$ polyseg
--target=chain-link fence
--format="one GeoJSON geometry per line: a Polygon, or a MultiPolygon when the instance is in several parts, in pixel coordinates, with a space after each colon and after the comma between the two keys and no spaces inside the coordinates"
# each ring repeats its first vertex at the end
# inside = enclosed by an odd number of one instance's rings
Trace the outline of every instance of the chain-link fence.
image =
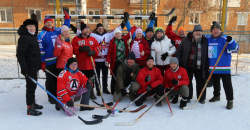
{"type": "MultiPolygon", "coordinates": [[[[1,0],[0,3],[0,78],[23,78],[22,74],[20,74],[20,69],[16,57],[16,51],[17,41],[19,37],[17,30],[25,19],[29,18],[32,13],[36,14],[39,22],[39,31],[43,26],[43,20],[46,14],[53,14],[58,12],[54,9],[55,5],[54,0],[35,0],[31,1],[21,0],[17,1],[13,0],[1,0]]],[[[212,21],[216,21],[221,24],[222,18],[222,0],[165,0],[148,0],[147,4],[148,14],[152,12],[152,10],[156,10],[156,14],[167,14],[172,8],[176,8],[173,14],[169,16],[157,16],[157,26],[166,29],[172,16],[178,16],[177,21],[172,24],[173,29],[174,31],[183,26],[188,31],[192,31],[195,24],[201,24],[205,34],[211,34],[210,31],[212,21]]],[[[232,75],[247,73],[250,73],[250,68],[248,67],[250,64],[250,43],[250,20],[249,16],[250,8],[250,0],[227,0],[227,11],[225,17],[225,34],[231,35],[237,42],[240,46],[240,50],[236,53],[232,54],[232,75]]],[[[102,1],[72,0],[60,0],[64,7],[69,7],[69,15],[78,14],[83,15],[91,14],[98,15],[103,13],[102,1]]],[[[140,14],[143,7],[141,5],[141,0],[132,0],[126,1],[106,0],[110,2],[110,14],[114,15],[118,13],[128,12],[131,14],[140,14]]],[[[93,30],[99,22],[103,22],[100,20],[89,19],[84,21],[91,27],[89,28],[93,30]]],[[[109,28],[105,29],[111,30],[118,26],[121,22],[121,20],[109,20],[109,28]]],[[[136,25],[141,25],[142,20],[130,20],[131,25],[138,24],[136,25]]],[[[45,76],[43,72],[39,71],[39,77],[44,78],[45,76]]],[[[72,20],[71,23],[75,25],[77,20],[72,20]]]]}

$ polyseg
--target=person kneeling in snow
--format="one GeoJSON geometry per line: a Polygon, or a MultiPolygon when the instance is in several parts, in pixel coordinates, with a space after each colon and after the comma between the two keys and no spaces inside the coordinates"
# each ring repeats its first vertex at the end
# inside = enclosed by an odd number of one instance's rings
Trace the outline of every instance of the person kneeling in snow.
{"type": "MultiPolygon", "coordinates": [[[[148,91],[142,97],[135,102],[136,105],[138,106],[142,105],[144,101],[145,101],[147,96],[154,95],[156,92],[156,101],[160,99],[160,98],[164,93],[163,79],[160,69],[159,69],[156,67],[154,67],[154,60],[152,56],[148,56],[146,59],[146,62],[147,66],[140,70],[136,79],[137,81],[141,86],[137,93],[138,97],[139,96],[144,93],[142,92],[148,91]]],[[[160,102],[156,104],[157,107],[161,107],[162,106],[161,102],[160,102]]]]}
{"type": "Polygon", "coordinates": [[[172,97],[176,95],[181,95],[182,97],[182,99],[180,103],[180,107],[181,109],[186,106],[189,95],[189,87],[188,89],[189,80],[188,75],[186,69],[179,67],[179,63],[177,58],[176,57],[172,57],[170,60],[170,68],[166,70],[166,71],[164,75],[164,81],[163,83],[165,88],[165,92],[171,91],[169,90],[174,87],[176,87],[167,95],[168,99],[174,98],[172,97]]]}
{"type": "Polygon", "coordinates": [[[131,87],[129,89],[129,96],[131,101],[133,101],[136,97],[136,93],[140,87],[140,85],[137,81],[136,83],[136,78],[140,70],[140,69],[139,65],[135,63],[136,57],[135,59],[135,55],[132,51],[131,53],[129,53],[126,60],[120,64],[117,70],[116,77],[117,75],[117,82],[115,86],[115,90],[113,98],[114,102],[116,102],[127,95],[126,89],[131,83],[131,87]]]}
{"type": "MultiPolygon", "coordinates": [[[[76,98],[80,96],[87,91],[92,88],[92,84],[88,79],[83,73],[79,71],[78,64],[76,59],[72,57],[73,58],[68,59],[67,63],[65,66],[64,70],[58,75],[57,80],[57,97],[61,102],[65,104],[74,112],[76,112],[76,110],[74,107],[74,101],[73,103],[74,98],[76,98]]],[[[60,110],[60,108],[69,116],[73,116],[74,114],[63,106],[57,103],[55,107],[56,107],[56,110],[60,110]]]]}

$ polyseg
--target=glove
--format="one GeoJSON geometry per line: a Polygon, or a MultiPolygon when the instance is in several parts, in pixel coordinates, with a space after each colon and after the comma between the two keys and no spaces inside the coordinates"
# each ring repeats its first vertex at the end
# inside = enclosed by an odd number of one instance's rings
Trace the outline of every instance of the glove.
{"type": "Polygon", "coordinates": [[[74,25],[70,24],[70,28],[72,29],[74,33],[77,33],[77,29],[74,25]]]}
{"type": "Polygon", "coordinates": [[[165,91],[166,93],[170,91],[172,89],[168,88],[165,88],[165,91]]]}
{"type": "Polygon", "coordinates": [[[44,73],[45,71],[45,62],[42,62],[41,65],[41,71],[42,69],[44,73]]]}
{"type": "Polygon", "coordinates": [[[161,58],[164,62],[165,61],[168,55],[168,52],[167,52],[163,54],[162,53],[161,58]]]}
{"type": "Polygon", "coordinates": [[[81,46],[83,47],[79,47],[78,49],[80,52],[85,51],[89,51],[90,49],[90,47],[88,46],[81,46]]]}
{"type": "Polygon", "coordinates": [[[64,15],[65,13],[65,18],[66,20],[70,19],[70,16],[68,15],[69,11],[69,8],[65,7],[63,7],[64,15]]]}
{"type": "Polygon", "coordinates": [[[56,40],[56,44],[60,46],[61,46],[63,42],[59,40],[61,39],[59,37],[55,37],[57,38],[54,40],[56,40]]]}
{"type": "Polygon", "coordinates": [[[178,81],[173,78],[173,80],[171,80],[172,85],[178,85],[179,83],[179,81],[178,81]]]}
{"type": "Polygon", "coordinates": [[[126,90],[124,89],[120,89],[120,90],[122,97],[125,97],[127,94],[126,90]]]}
{"type": "Polygon", "coordinates": [[[148,86],[147,86],[146,90],[147,92],[151,90],[152,88],[152,86],[150,85],[148,86]]]}
{"type": "Polygon", "coordinates": [[[171,43],[174,47],[175,45],[176,44],[174,40],[171,40],[171,43]]]}
{"type": "Polygon", "coordinates": [[[121,26],[122,30],[124,28],[127,22],[127,20],[123,20],[125,21],[122,21],[121,26]]]}
{"type": "Polygon", "coordinates": [[[225,41],[230,42],[231,42],[232,38],[231,36],[227,36],[227,40],[225,41]]]}
{"type": "Polygon", "coordinates": [[[129,13],[128,12],[124,12],[124,21],[127,21],[129,18],[129,13]]]}
{"type": "Polygon", "coordinates": [[[150,14],[149,20],[155,20],[155,15],[157,15],[153,12],[151,13],[150,14]]]}
{"type": "Polygon", "coordinates": [[[21,70],[21,72],[25,77],[27,73],[28,75],[28,70],[21,70]]]}
{"type": "Polygon", "coordinates": [[[193,32],[189,32],[187,35],[187,38],[189,39],[193,38],[192,37],[193,32]]]}
{"type": "Polygon", "coordinates": [[[69,107],[73,107],[74,106],[74,102],[71,100],[67,102],[67,106],[69,107]]]}
{"type": "Polygon", "coordinates": [[[109,65],[109,63],[107,62],[105,62],[105,66],[108,67],[109,65]]]}
{"type": "Polygon", "coordinates": [[[85,85],[87,89],[91,89],[92,87],[92,83],[88,82],[90,81],[88,79],[86,84],[87,85],[85,85]]]}
{"type": "Polygon", "coordinates": [[[93,50],[89,50],[87,54],[89,55],[87,56],[91,56],[95,55],[95,51],[93,50]]]}
{"type": "Polygon", "coordinates": [[[177,16],[173,16],[170,20],[169,23],[171,23],[171,24],[177,20],[177,16]]]}
{"type": "Polygon", "coordinates": [[[145,82],[150,81],[151,81],[151,79],[150,74],[146,77],[145,78],[145,82]]]}

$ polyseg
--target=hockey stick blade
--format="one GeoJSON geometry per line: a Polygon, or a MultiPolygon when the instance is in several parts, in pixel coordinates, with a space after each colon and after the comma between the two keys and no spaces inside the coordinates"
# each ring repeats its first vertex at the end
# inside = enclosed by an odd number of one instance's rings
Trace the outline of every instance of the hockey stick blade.
{"type": "Polygon", "coordinates": [[[134,122],[118,122],[114,125],[119,126],[130,126],[134,125],[136,121],[132,121],[134,122]]]}
{"type": "Polygon", "coordinates": [[[194,102],[194,104],[189,106],[183,107],[183,110],[187,110],[195,107],[198,103],[198,102],[197,100],[195,104],[194,102]]]}
{"type": "MultiPolygon", "coordinates": [[[[93,100],[91,101],[93,102],[97,105],[101,107],[106,107],[102,104],[100,104],[93,100]]],[[[111,106],[113,105],[113,102],[108,102],[110,103],[106,103],[106,105],[111,106]]]]}
{"type": "Polygon", "coordinates": [[[92,120],[94,121],[88,121],[84,120],[79,116],[77,117],[87,125],[91,125],[98,124],[102,122],[102,119],[92,120]]]}
{"type": "Polygon", "coordinates": [[[173,9],[167,14],[164,16],[168,16],[172,14],[175,10],[175,8],[171,8],[173,9]]]}
{"type": "Polygon", "coordinates": [[[146,105],[144,105],[135,110],[129,112],[134,113],[135,113],[145,108],[146,107],[148,106],[146,105]]]}
{"type": "Polygon", "coordinates": [[[105,119],[109,117],[109,116],[112,112],[119,102],[119,99],[108,114],[104,116],[102,115],[93,115],[92,118],[97,119],[105,119]]]}

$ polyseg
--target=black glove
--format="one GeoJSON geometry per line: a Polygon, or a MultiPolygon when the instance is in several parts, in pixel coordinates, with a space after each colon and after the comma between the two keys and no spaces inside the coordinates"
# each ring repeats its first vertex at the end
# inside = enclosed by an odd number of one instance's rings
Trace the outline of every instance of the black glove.
{"type": "Polygon", "coordinates": [[[150,81],[151,81],[151,79],[150,74],[146,77],[145,78],[145,82],[150,81]]]}
{"type": "Polygon", "coordinates": [[[163,54],[162,53],[161,58],[164,62],[165,61],[168,55],[168,52],[167,52],[163,54]]]}
{"type": "Polygon", "coordinates": [[[71,100],[67,102],[67,106],[69,107],[73,107],[74,106],[74,102],[71,100]]]}
{"type": "Polygon", "coordinates": [[[168,88],[165,88],[165,91],[166,93],[170,91],[172,89],[168,88]]]}
{"type": "Polygon", "coordinates": [[[192,37],[193,32],[189,32],[187,35],[187,38],[189,39],[193,38],[192,37]]]}
{"type": "Polygon", "coordinates": [[[177,16],[173,16],[170,20],[169,23],[171,23],[171,24],[177,20],[177,16]]]}
{"type": "Polygon", "coordinates": [[[171,43],[174,47],[175,45],[176,44],[174,40],[171,40],[171,43]]]}
{"type": "Polygon", "coordinates": [[[120,90],[122,97],[125,97],[127,94],[126,90],[124,89],[120,89],[120,90]]]}
{"type": "Polygon", "coordinates": [[[66,12],[69,16],[69,8],[67,7],[63,7],[63,11],[67,11],[66,12]]]}
{"type": "Polygon", "coordinates": [[[88,82],[90,81],[88,79],[86,84],[87,85],[85,85],[87,89],[91,89],[92,87],[92,83],[88,82]]]}
{"type": "Polygon", "coordinates": [[[229,42],[233,39],[232,38],[231,36],[227,36],[227,40],[225,41],[229,42]]]}
{"type": "Polygon", "coordinates": [[[147,92],[151,90],[152,88],[152,86],[150,85],[148,86],[147,86],[146,90],[147,92]]]}
{"type": "Polygon", "coordinates": [[[70,24],[70,28],[72,29],[74,33],[77,33],[77,29],[74,25],[70,24]]]}
{"type": "Polygon", "coordinates": [[[25,77],[27,73],[28,75],[28,70],[21,70],[21,72],[25,77]]]}
{"type": "Polygon", "coordinates": [[[151,13],[150,14],[149,20],[155,20],[155,13],[153,12],[151,13]]]}
{"type": "Polygon", "coordinates": [[[127,22],[128,21],[124,19],[124,21],[122,21],[121,26],[122,30],[124,28],[127,22]]]}
{"type": "Polygon", "coordinates": [[[95,55],[95,51],[93,50],[89,50],[87,54],[89,55],[87,56],[91,56],[95,55]]]}
{"type": "Polygon", "coordinates": [[[89,51],[90,49],[90,47],[88,46],[82,46],[81,48],[80,46],[78,50],[81,52],[84,51],[89,51]]]}
{"type": "Polygon", "coordinates": [[[173,80],[171,80],[172,85],[178,85],[179,83],[179,81],[178,81],[173,78],[173,80]]]}
{"type": "Polygon", "coordinates": [[[129,18],[129,13],[128,12],[124,12],[124,21],[127,21],[129,18]]]}

